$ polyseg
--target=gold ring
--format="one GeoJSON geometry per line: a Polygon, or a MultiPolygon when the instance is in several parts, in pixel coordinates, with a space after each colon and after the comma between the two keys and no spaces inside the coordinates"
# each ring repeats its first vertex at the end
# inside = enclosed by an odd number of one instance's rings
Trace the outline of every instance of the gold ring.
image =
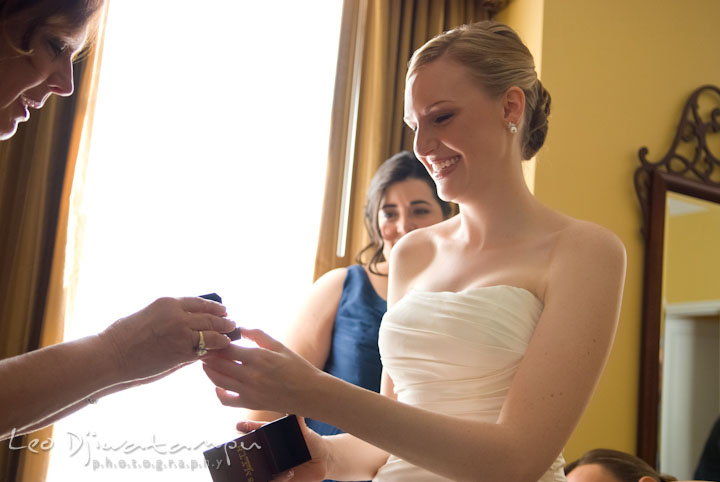
{"type": "Polygon", "coordinates": [[[208,350],[205,343],[204,336],[202,331],[199,331],[199,341],[197,347],[195,351],[196,351],[197,356],[202,356],[206,354],[208,350]]]}

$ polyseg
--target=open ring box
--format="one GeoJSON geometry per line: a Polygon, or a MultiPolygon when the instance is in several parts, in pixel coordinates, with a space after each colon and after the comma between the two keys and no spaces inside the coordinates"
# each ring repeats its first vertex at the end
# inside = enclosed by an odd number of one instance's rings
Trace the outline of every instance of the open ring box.
{"type": "Polygon", "coordinates": [[[295,415],[287,415],[246,434],[236,439],[204,452],[205,460],[214,482],[269,482],[278,474],[310,460],[311,457],[295,415]]]}

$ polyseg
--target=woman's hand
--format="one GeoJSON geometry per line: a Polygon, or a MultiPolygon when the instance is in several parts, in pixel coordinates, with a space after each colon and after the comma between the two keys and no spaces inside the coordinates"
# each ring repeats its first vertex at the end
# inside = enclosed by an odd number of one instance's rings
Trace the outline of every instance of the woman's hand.
{"type": "MultiPolygon", "coordinates": [[[[298,416],[298,422],[312,458],[311,460],[278,475],[273,480],[273,482],[282,482],[291,480],[294,482],[310,482],[321,481],[325,479],[327,474],[328,460],[330,451],[327,445],[327,441],[321,436],[307,427],[303,418],[298,416]]],[[[238,431],[245,433],[258,429],[268,422],[242,421],[237,424],[238,431]]]]}
{"type": "Polygon", "coordinates": [[[225,318],[226,310],[224,306],[218,303],[200,298],[189,297],[185,298],[160,298],[139,312],[116,321],[99,335],[107,347],[108,353],[115,359],[117,368],[121,375],[121,383],[155,376],[198,358],[201,335],[207,350],[219,350],[231,344],[229,338],[223,334],[231,331],[236,327],[233,322],[225,318]]]}
{"type": "Polygon", "coordinates": [[[219,350],[203,360],[205,372],[216,386],[217,396],[224,405],[254,409],[270,410],[282,413],[294,413],[306,416],[313,416],[307,411],[313,407],[317,398],[316,388],[320,378],[329,376],[260,330],[250,330],[242,329],[242,336],[255,342],[259,347],[246,347],[231,345],[223,350],[219,350]]]}

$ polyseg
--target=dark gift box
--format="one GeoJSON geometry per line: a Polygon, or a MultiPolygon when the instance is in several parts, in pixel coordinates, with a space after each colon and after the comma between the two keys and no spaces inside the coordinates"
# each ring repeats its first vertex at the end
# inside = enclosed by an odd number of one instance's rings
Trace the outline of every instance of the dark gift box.
{"type": "Polygon", "coordinates": [[[214,482],[269,482],[276,475],[312,459],[295,415],[288,415],[227,443],[204,452],[204,456],[214,482]]]}

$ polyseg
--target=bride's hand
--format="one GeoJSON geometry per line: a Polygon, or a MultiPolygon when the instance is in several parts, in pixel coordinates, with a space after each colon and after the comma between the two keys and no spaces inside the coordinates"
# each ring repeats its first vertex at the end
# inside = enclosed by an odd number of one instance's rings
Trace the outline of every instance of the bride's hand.
{"type": "Polygon", "coordinates": [[[270,410],[282,413],[294,413],[306,416],[312,416],[307,410],[316,405],[318,398],[316,388],[319,381],[327,375],[274,339],[260,330],[242,329],[242,336],[256,343],[258,347],[245,347],[233,345],[221,350],[214,351],[211,356],[203,360],[205,373],[216,386],[217,396],[224,405],[254,409],[270,410]]]}

